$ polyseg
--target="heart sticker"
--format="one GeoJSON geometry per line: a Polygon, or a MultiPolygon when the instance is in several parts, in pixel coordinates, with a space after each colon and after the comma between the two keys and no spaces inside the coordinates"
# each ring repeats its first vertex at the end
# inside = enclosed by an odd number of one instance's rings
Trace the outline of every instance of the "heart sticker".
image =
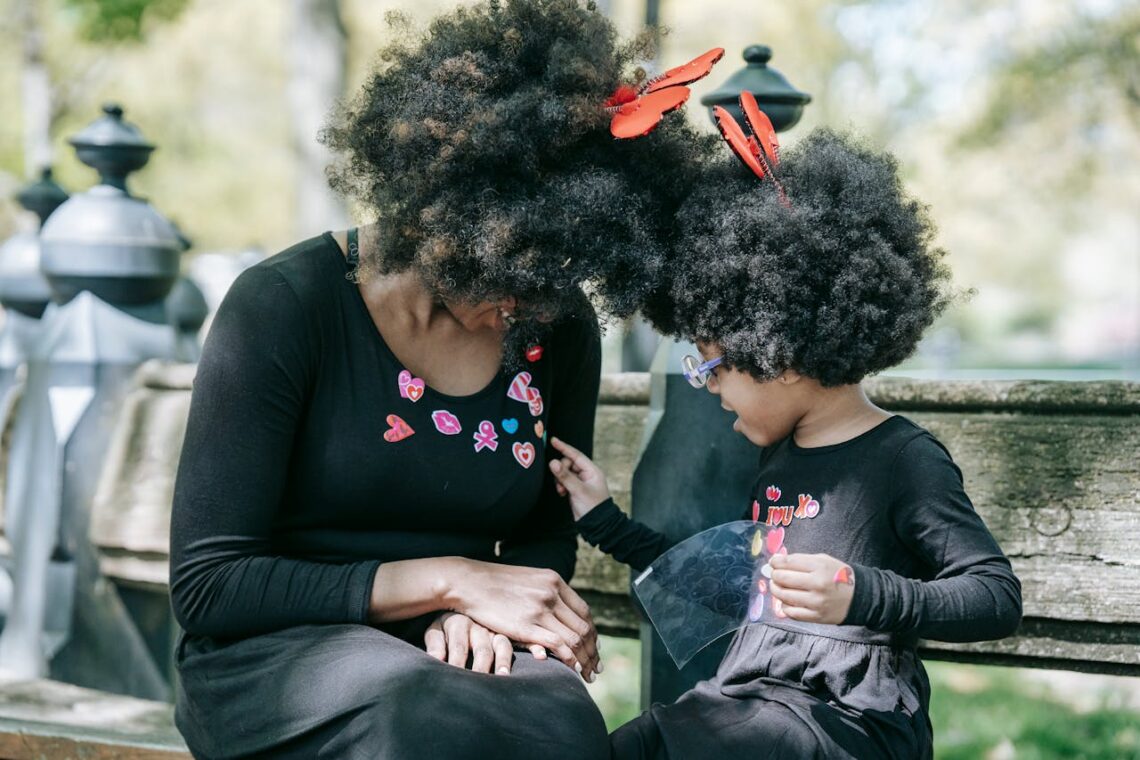
{"type": "Polygon", "coordinates": [[[534,461],[536,454],[535,447],[529,442],[524,443],[516,442],[512,445],[512,452],[517,462],[525,468],[529,468],[534,461]]]}
{"type": "Polygon", "coordinates": [[[527,397],[529,409],[532,416],[541,416],[543,409],[543,403],[541,395],[537,388],[531,387],[527,389],[527,397]]]}
{"type": "Polygon", "coordinates": [[[543,354],[543,349],[541,345],[533,345],[526,350],[525,355],[528,361],[532,362],[536,362],[540,360],[543,354]]]}
{"type": "Polygon", "coordinates": [[[399,442],[413,435],[415,431],[401,418],[394,414],[389,414],[386,419],[390,429],[384,432],[383,436],[386,441],[391,442],[399,442]]]}
{"type": "Polygon", "coordinates": [[[456,435],[462,431],[462,427],[458,418],[447,410],[437,410],[432,412],[432,418],[436,428],[441,433],[447,435],[456,435]]]}
{"type": "Polygon", "coordinates": [[[785,531],[782,526],[769,530],[766,539],[768,553],[771,555],[778,553],[783,543],[785,531]]]}
{"type": "Polygon", "coordinates": [[[493,452],[497,450],[498,444],[498,436],[492,422],[488,420],[484,420],[479,423],[478,429],[474,434],[474,448],[476,452],[488,449],[493,452]]]}
{"type": "Polygon", "coordinates": [[[781,495],[781,491],[778,487],[774,485],[769,485],[766,490],[766,496],[768,500],[774,502],[778,501],[781,495]]]}
{"type": "Polygon", "coordinates": [[[509,434],[513,434],[517,432],[519,425],[517,418],[506,418],[501,421],[501,427],[509,434]]]}
{"type": "Polygon", "coordinates": [[[543,438],[545,431],[544,424],[542,420],[540,420],[535,423],[534,428],[535,434],[537,438],[543,438]]]}
{"type": "Polygon", "coordinates": [[[507,392],[508,398],[524,403],[529,403],[528,393],[529,385],[532,379],[530,373],[524,371],[517,374],[511,382],[507,392]]]}
{"type": "Polygon", "coordinates": [[[418,401],[424,395],[425,385],[425,381],[421,378],[415,377],[407,370],[402,370],[398,376],[398,387],[401,398],[407,398],[414,402],[418,401]]]}

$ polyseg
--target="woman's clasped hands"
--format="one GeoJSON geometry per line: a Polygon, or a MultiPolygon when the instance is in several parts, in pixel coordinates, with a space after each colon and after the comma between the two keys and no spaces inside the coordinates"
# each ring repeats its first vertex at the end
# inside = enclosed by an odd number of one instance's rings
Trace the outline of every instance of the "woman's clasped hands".
{"type": "Polygon", "coordinates": [[[437,617],[425,634],[425,647],[432,657],[465,668],[469,659],[474,672],[509,674],[515,642],[527,649],[538,659],[545,659],[548,651],[564,663],[578,671],[584,680],[592,683],[602,666],[598,651],[597,632],[587,604],[555,571],[456,558],[455,580],[444,598],[449,611],[437,617]]]}

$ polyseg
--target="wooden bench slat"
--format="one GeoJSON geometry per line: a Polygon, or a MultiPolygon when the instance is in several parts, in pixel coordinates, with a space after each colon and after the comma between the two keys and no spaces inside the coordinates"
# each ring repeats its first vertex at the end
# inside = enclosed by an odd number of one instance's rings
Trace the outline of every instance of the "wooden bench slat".
{"type": "Polygon", "coordinates": [[[0,760],[70,760],[112,760],[189,760],[190,755],[172,722],[172,705],[127,697],[48,680],[0,681],[0,760]]]}

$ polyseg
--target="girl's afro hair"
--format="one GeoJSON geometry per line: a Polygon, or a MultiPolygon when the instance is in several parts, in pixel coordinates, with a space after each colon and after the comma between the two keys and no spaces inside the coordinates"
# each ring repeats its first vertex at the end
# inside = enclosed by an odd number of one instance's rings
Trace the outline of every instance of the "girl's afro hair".
{"type": "Polygon", "coordinates": [[[680,229],[669,265],[643,307],[647,317],[663,333],[720,346],[727,364],[764,381],[790,367],[826,386],[849,384],[895,365],[913,353],[923,332],[949,302],[949,272],[943,261],[945,252],[931,243],[935,231],[924,206],[905,193],[894,158],[835,132],[821,128],[809,134],[775,169],[791,203],[782,205],[771,180],[760,181],[737,162],[717,161],[706,165],[678,216],[680,229]]]}
{"type": "Polygon", "coordinates": [[[380,252],[362,262],[362,276],[416,269],[438,297],[476,303],[515,296],[526,315],[550,317],[585,311],[581,285],[588,284],[601,308],[619,318],[635,311],[657,278],[687,185],[701,157],[716,147],[714,139],[698,137],[680,114],[669,115],[648,137],[618,141],[610,136],[604,102],[622,82],[632,61],[645,54],[644,45],[617,46],[613,25],[599,12],[577,0],[489,0],[437,17],[423,36],[404,30],[403,38],[381,50],[381,64],[355,100],[335,113],[322,138],[341,158],[330,170],[332,186],[376,213],[381,231],[380,252]]]}

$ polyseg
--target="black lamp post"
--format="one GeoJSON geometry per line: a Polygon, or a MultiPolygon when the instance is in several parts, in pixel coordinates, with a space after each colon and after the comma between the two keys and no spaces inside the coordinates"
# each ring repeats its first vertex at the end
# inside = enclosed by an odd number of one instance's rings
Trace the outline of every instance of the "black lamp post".
{"type": "Polygon", "coordinates": [[[722,106],[739,121],[744,121],[737,101],[741,92],[748,89],[755,97],[759,106],[768,116],[777,132],[783,131],[795,125],[801,118],[804,106],[811,101],[811,95],[800,91],[791,85],[783,74],[767,65],[772,56],[771,47],[757,44],[746,48],[742,54],[748,65],[734,73],[718,88],[701,99],[701,104],[708,108],[710,117],[715,121],[712,110],[714,106],[722,106]]]}

